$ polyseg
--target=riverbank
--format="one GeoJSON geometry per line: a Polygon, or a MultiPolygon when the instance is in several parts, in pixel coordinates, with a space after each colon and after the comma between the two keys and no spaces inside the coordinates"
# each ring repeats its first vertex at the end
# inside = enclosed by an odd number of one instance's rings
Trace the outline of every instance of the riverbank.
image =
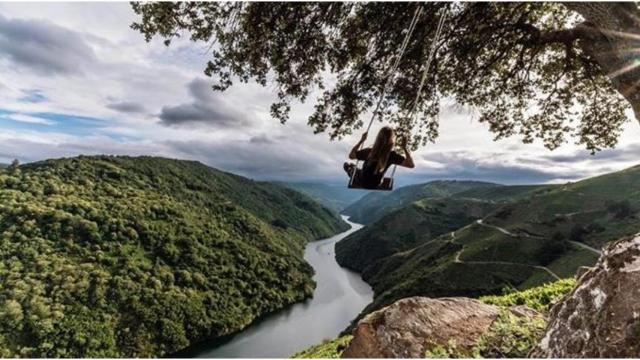
{"type": "Polygon", "coordinates": [[[328,339],[334,338],[373,300],[373,292],[370,286],[361,279],[359,274],[339,266],[335,259],[335,244],[364,226],[350,221],[344,216],[345,221],[351,225],[351,229],[326,239],[308,243],[305,249],[305,260],[314,268],[315,274],[313,278],[317,285],[312,298],[267,316],[240,332],[223,339],[197,344],[175,355],[181,357],[235,358],[286,358],[297,352],[328,339]]]}

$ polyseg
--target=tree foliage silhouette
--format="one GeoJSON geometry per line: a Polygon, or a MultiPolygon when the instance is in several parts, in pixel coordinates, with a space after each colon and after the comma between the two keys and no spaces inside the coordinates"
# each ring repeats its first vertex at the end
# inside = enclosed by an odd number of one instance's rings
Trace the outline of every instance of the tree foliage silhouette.
{"type": "Polygon", "coordinates": [[[131,26],[150,40],[155,36],[164,37],[166,45],[185,32],[194,41],[209,43],[212,56],[204,73],[217,79],[214,90],[225,90],[236,82],[276,83],[278,99],[271,107],[271,115],[282,122],[288,121],[291,100],[305,100],[316,90],[320,91],[308,123],[318,132],[328,131],[332,138],[339,138],[362,126],[361,114],[372,108],[386,79],[389,65],[394,59],[416,7],[422,5],[423,11],[381,110],[383,120],[398,125],[405,134],[414,129],[413,145],[424,144],[438,137],[438,116],[443,100],[448,99],[478,112],[479,121],[489,124],[497,139],[518,134],[526,144],[539,137],[550,150],[558,147],[572,135],[591,152],[615,146],[625,120],[625,110],[631,105],[640,120],[640,67],[634,57],[640,47],[640,13],[637,3],[350,3],[165,3],[132,3],[134,10],[141,18],[131,26]],[[448,16],[424,92],[424,101],[418,108],[418,119],[412,124],[404,114],[412,105],[439,17],[445,10],[448,16]],[[336,79],[329,82],[327,73],[333,73],[336,79]]]}

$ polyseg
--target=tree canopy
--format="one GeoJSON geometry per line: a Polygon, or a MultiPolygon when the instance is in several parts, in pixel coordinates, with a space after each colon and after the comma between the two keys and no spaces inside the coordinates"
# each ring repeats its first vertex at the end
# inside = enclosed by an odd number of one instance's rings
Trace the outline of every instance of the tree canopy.
{"type": "Polygon", "coordinates": [[[155,36],[164,37],[166,45],[186,32],[193,41],[209,43],[212,56],[203,72],[217,79],[212,89],[222,91],[233,85],[234,81],[276,84],[278,99],[271,107],[272,116],[284,123],[288,119],[292,100],[304,101],[319,89],[314,110],[307,122],[318,132],[329,132],[332,138],[339,138],[363,126],[363,113],[371,111],[389,75],[395,78],[387,91],[380,111],[382,120],[398,125],[405,135],[412,134],[414,146],[436,140],[438,133],[439,113],[445,99],[477,111],[479,121],[487,123],[497,139],[519,134],[526,144],[539,137],[549,149],[557,148],[571,136],[593,152],[615,145],[626,120],[625,111],[631,105],[640,120],[640,67],[635,58],[640,48],[640,12],[637,3],[422,3],[282,3],[236,2],[230,3],[148,2],[131,4],[140,19],[131,26],[150,40],[155,36]],[[447,17],[423,91],[423,101],[418,105],[416,122],[412,123],[406,115],[415,97],[440,16],[445,13],[447,17]],[[388,74],[417,6],[423,7],[406,51],[395,74],[388,74]]]}

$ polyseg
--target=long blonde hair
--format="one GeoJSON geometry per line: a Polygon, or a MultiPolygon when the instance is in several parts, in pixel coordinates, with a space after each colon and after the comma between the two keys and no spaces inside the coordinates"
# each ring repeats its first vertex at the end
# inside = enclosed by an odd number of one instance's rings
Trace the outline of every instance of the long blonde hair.
{"type": "Polygon", "coordinates": [[[368,161],[376,161],[376,173],[381,173],[385,171],[389,158],[391,152],[395,144],[395,131],[390,127],[386,126],[381,128],[377,136],[373,146],[370,152],[368,157],[368,161]]]}

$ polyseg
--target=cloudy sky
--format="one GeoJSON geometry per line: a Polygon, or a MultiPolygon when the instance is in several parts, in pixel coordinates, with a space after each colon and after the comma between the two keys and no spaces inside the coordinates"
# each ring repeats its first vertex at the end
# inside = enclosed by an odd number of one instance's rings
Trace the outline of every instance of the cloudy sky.
{"type": "MultiPolygon", "coordinates": [[[[15,158],[23,162],[66,156],[100,154],[153,155],[198,160],[211,166],[257,179],[307,181],[345,181],[341,166],[354,139],[331,142],[326,134],[314,135],[305,120],[313,109],[313,102],[294,105],[290,122],[284,126],[269,117],[269,105],[275,97],[273,89],[252,84],[238,85],[223,93],[210,92],[212,81],[201,73],[209,56],[206,45],[180,41],[167,48],[158,40],[146,44],[141,35],[128,27],[136,18],[127,3],[0,3],[0,162],[8,162],[15,158]]],[[[619,147],[592,156],[585,150],[570,143],[552,153],[538,144],[521,144],[517,138],[494,142],[489,131],[470,114],[457,112],[448,107],[443,111],[439,141],[415,153],[417,168],[413,170],[399,169],[396,181],[403,184],[439,179],[475,179],[509,183],[562,182],[622,169],[640,163],[640,125],[630,120],[619,147]]]]}

